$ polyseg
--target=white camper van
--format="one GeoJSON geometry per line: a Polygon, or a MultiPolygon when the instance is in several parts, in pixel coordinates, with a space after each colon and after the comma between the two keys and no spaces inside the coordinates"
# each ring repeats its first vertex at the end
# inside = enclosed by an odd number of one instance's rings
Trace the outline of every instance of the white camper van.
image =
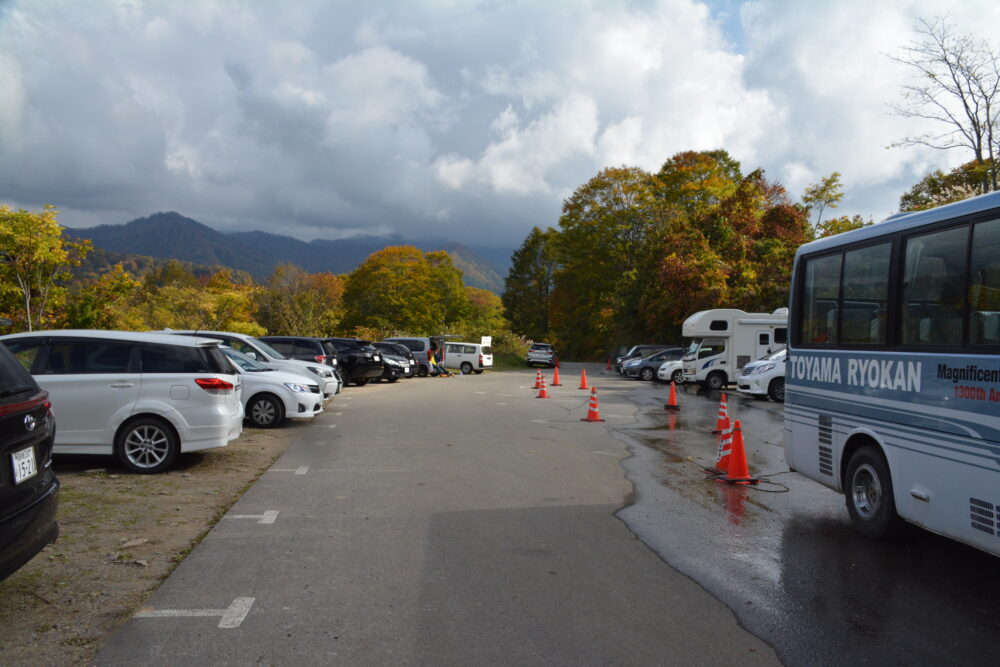
{"type": "Polygon", "coordinates": [[[696,382],[710,389],[718,389],[727,384],[735,383],[740,370],[746,363],[760,358],[786,345],[788,312],[786,308],[781,308],[772,313],[749,313],[735,309],[716,309],[695,313],[686,319],[682,327],[682,335],[691,341],[683,358],[684,382],[696,382]]]}

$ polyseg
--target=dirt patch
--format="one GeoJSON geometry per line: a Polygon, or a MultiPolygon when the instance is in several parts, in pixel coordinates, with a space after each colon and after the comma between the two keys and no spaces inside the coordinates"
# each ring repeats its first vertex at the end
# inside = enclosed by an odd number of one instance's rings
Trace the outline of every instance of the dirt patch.
{"type": "Polygon", "coordinates": [[[58,515],[60,538],[4,582],[0,582],[0,665],[83,665],[91,662],[107,636],[125,622],[248,487],[285,451],[296,429],[294,423],[277,431],[246,429],[241,437],[225,448],[182,455],[174,469],[161,475],[133,475],[109,457],[59,457],[54,464],[61,487],[58,515]]]}

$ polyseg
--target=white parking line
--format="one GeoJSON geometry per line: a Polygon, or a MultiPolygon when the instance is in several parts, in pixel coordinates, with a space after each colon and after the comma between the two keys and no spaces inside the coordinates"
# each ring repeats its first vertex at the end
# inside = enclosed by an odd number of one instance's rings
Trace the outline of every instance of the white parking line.
{"type": "Polygon", "coordinates": [[[307,474],[309,470],[309,466],[301,466],[294,469],[289,468],[285,469],[281,469],[273,468],[268,470],[267,472],[292,472],[298,475],[303,475],[307,474]]]}
{"type": "Polygon", "coordinates": [[[295,475],[303,475],[307,474],[309,470],[309,466],[301,466],[295,470],[295,475]]]}
{"type": "Polygon", "coordinates": [[[231,629],[239,627],[248,614],[255,600],[253,597],[241,597],[235,599],[227,609],[192,609],[188,610],[176,609],[166,609],[158,610],[145,608],[135,614],[135,618],[161,618],[184,617],[208,617],[217,616],[221,617],[217,627],[224,629],[231,629]]]}
{"type": "Polygon", "coordinates": [[[274,524],[279,513],[279,510],[269,510],[260,515],[227,515],[222,518],[235,519],[257,519],[259,524],[274,524]]]}

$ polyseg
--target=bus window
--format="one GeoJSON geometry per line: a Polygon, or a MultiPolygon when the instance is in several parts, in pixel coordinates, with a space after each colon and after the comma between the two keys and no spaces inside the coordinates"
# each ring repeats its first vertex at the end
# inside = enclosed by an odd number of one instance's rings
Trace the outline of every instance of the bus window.
{"type": "Polygon", "coordinates": [[[975,225],[973,233],[972,258],[970,269],[971,282],[970,289],[970,324],[969,343],[979,345],[1000,345],[1000,219],[975,225]]]}
{"type": "Polygon", "coordinates": [[[968,228],[961,227],[939,232],[912,237],[906,240],[902,307],[903,311],[901,343],[906,344],[960,344],[962,340],[968,228]]]}
{"type": "Polygon", "coordinates": [[[839,254],[812,259],[806,263],[803,293],[801,331],[801,343],[826,344],[836,343],[837,325],[837,303],[839,295],[842,255],[839,254]]]}
{"type": "Polygon", "coordinates": [[[886,344],[886,322],[891,244],[884,243],[874,246],[845,252],[843,272],[841,343],[886,344]]]}

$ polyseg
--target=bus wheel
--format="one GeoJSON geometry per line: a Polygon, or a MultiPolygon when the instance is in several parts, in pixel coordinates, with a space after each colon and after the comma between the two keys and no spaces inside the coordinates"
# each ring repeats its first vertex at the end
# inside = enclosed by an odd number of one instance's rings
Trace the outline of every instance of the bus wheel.
{"type": "Polygon", "coordinates": [[[785,383],[784,378],[775,378],[770,383],[768,389],[768,394],[773,401],[777,402],[784,402],[785,388],[785,383]]]}
{"type": "Polygon", "coordinates": [[[705,385],[708,390],[718,390],[722,388],[725,382],[725,376],[719,372],[713,372],[706,377],[705,385]]]}
{"type": "Polygon", "coordinates": [[[902,531],[906,523],[897,515],[894,501],[892,483],[887,462],[878,447],[869,445],[860,448],[852,455],[848,464],[845,491],[847,508],[854,526],[862,535],[875,539],[885,539],[897,537],[902,531]]]}

